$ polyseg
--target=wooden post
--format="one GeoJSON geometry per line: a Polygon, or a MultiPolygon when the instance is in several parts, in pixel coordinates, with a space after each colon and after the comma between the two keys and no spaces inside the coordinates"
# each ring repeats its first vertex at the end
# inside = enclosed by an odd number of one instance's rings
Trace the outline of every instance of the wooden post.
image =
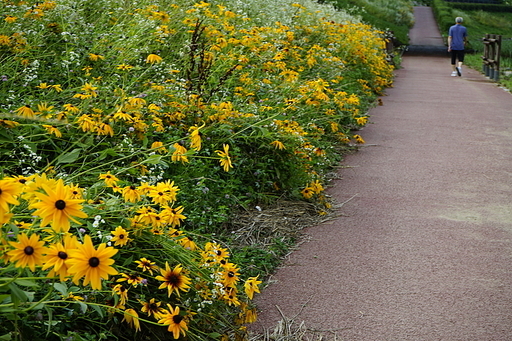
{"type": "Polygon", "coordinates": [[[500,62],[501,46],[502,36],[500,35],[496,35],[496,41],[495,45],[496,51],[495,59],[496,63],[494,79],[495,81],[499,81],[500,71],[500,62]]]}

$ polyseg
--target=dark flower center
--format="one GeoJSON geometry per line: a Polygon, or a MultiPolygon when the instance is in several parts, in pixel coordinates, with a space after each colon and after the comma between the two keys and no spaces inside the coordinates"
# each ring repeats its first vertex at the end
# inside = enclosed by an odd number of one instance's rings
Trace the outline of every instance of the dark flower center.
{"type": "Polygon", "coordinates": [[[132,190],[136,190],[136,187],[134,186],[130,186],[131,191],[132,190]]]}
{"type": "Polygon", "coordinates": [[[172,318],[174,323],[177,324],[179,324],[183,319],[183,317],[179,315],[174,315],[172,318]]]}
{"type": "Polygon", "coordinates": [[[119,237],[119,239],[124,239],[125,237],[125,235],[124,234],[120,234],[119,237]]]}
{"type": "Polygon", "coordinates": [[[163,196],[165,194],[161,192],[158,192],[158,193],[159,196],[163,196]]]}
{"type": "Polygon", "coordinates": [[[167,282],[174,286],[179,286],[180,282],[181,284],[181,279],[180,275],[177,275],[173,273],[172,273],[167,276],[167,282]]]}
{"type": "Polygon", "coordinates": [[[65,209],[66,205],[66,202],[63,200],[57,200],[55,203],[55,207],[60,210],[61,210],[65,209]]]}
{"type": "Polygon", "coordinates": [[[32,246],[26,246],[24,249],[24,253],[29,256],[33,254],[35,250],[34,249],[32,246]]]}
{"type": "Polygon", "coordinates": [[[230,271],[228,273],[228,277],[232,277],[230,278],[234,277],[235,277],[235,276],[234,272],[230,271]]]}
{"type": "Polygon", "coordinates": [[[59,258],[64,260],[68,258],[68,257],[67,253],[63,251],[59,251],[57,255],[58,255],[59,258]]]}
{"type": "Polygon", "coordinates": [[[95,267],[99,266],[100,262],[100,260],[96,257],[91,257],[88,262],[91,267],[95,267]]]}
{"type": "Polygon", "coordinates": [[[0,189],[0,196],[2,193],[2,189],[0,189]]]}
{"type": "Polygon", "coordinates": [[[25,184],[27,180],[25,179],[19,179],[19,181],[21,184],[25,184]]]}

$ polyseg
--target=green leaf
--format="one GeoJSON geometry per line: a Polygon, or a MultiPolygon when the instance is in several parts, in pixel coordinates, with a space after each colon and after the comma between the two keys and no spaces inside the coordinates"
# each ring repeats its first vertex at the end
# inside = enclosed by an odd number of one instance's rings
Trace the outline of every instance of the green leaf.
{"type": "Polygon", "coordinates": [[[97,160],[100,161],[108,157],[114,157],[118,156],[118,154],[114,149],[110,148],[103,150],[100,154],[97,160]]]}
{"type": "Polygon", "coordinates": [[[63,164],[75,162],[78,158],[83,150],[81,148],[77,148],[70,152],[59,156],[57,159],[57,164],[63,164]]]}
{"type": "Polygon", "coordinates": [[[156,165],[160,163],[163,156],[154,154],[150,156],[144,161],[141,163],[146,163],[156,165]]]}
{"type": "Polygon", "coordinates": [[[47,306],[44,306],[45,309],[48,314],[48,319],[47,323],[48,326],[47,331],[47,335],[49,335],[51,331],[51,328],[53,320],[53,310],[47,306]]]}
{"type": "Polygon", "coordinates": [[[88,305],[82,302],[78,301],[75,302],[78,304],[78,305],[82,314],[85,314],[86,310],[87,312],[88,305]]]}
{"type": "Polygon", "coordinates": [[[13,303],[14,303],[16,307],[20,302],[25,302],[29,299],[28,298],[25,291],[21,290],[15,283],[9,283],[8,286],[11,292],[11,299],[13,303]]]}
{"type": "Polygon", "coordinates": [[[37,287],[38,285],[37,283],[31,280],[21,279],[17,279],[13,282],[16,283],[16,284],[21,286],[32,287],[37,287]]]}
{"type": "Polygon", "coordinates": [[[3,294],[1,295],[0,296],[0,303],[3,303],[4,301],[5,300],[11,296],[7,294],[3,294]]]}
{"type": "Polygon", "coordinates": [[[12,340],[12,336],[11,333],[10,333],[0,336],[0,340],[5,341],[7,341],[12,340]]]}
{"type": "Polygon", "coordinates": [[[133,256],[128,257],[124,262],[123,261],[122,267],[124,267],[132,263],[133,261],[133,256]]]}
{"type": "Polygon", "coordinates": [[[221,334],[216,332],[211,332],[213,333],[209,333],[208,336],[214,339],[220,338],[222,336],[221,334]]]}
{"type": "Polygon", "coordinates": [[[55,289],[56,290],[64,296],[67,296],[68,292],[68,290],[67,286],[61,283],[53,283],[53,286],[55,289]]]}
{"type": "Polygon", "coordinates": [[[92,309],[96,311],[100,316],[102,318],[104,317],[102,308],[96,305],[91,305],[92,309]]]}

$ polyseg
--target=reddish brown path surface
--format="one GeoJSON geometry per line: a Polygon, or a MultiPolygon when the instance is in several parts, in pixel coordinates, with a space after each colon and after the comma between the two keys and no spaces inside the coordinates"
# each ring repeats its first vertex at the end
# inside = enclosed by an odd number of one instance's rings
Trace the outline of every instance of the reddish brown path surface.
{"type": "Polygon", "coordinates": [[[359,151],[347,157],[340,172],[342,179],[336,180],[329,192],[339,203],[346,203],[338,210],[345,215],[305,231],[309,239],[292,253],[286,263],[272,278],[272,282],[256,300],[261,313],[254,329],[271,328],[282,318],[276,306],[288,317],[313,329],[326,331],[326,337],[339,340],[387,340],[512,341],[512,95],[496,86],[476,71],[464,68],[462,77],[452,77],[448,57],[405,56],[401,69],[396,72],[395,86],[382,98],[384,105],[371,110],[371,123],[360,132],[368,144],[359,151]]]}

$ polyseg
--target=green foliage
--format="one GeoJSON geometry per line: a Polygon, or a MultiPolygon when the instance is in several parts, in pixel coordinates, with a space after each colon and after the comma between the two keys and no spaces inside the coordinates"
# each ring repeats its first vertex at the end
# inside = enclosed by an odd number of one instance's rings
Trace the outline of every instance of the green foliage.
{"type": "Polygon", "coordinates": [[[339,8],[360,17],[362,21],[380,29],[386,31],[392,31],[400,44],[408,45],[409,40],[408,35],[409,29],[413,26],[414,22],[412,2],[408,0],[394,1],[368,0],[328,0],[339,8]]]}

